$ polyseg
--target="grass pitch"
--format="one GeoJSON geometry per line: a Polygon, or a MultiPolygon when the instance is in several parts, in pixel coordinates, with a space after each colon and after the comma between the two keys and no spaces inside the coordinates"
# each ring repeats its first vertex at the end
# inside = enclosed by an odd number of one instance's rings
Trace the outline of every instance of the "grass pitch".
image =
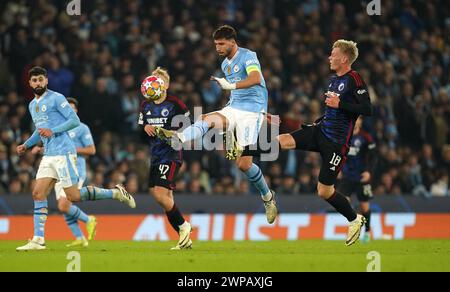
{"type": "Polygon", "coordinates": [[[169,250],[175,242],[92,241],[88,248],[65,248],[66,241],[47,241],[47,250],[41,251],[16,252],[15,248],[26,243],[25,241],[0,241],[0,271],[65,271],[73,258],[67,259],[69,251],[78,251],[80,255],[80,271],[198,271],[203,272],[207,271],[240,272],[249,271],[262,272],[285,271],[365,271],[373,258],[368,258],[368,252],[375,251],[379,253],[381,271],[450,271],[450,240],[414,240],[392,241],[373,241],[367,244],[358,243],[348,248],[340,241],[303,240],[299,241],[243,242],[224,241],[220,242],[194,242],[193,250],[173,251],[169,250]]]}

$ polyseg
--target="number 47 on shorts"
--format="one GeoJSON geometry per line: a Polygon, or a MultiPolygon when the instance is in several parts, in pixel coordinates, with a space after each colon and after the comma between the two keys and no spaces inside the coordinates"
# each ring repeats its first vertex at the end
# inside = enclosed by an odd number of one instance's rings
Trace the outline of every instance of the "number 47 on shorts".
{"type": "Polygon", "coordinates": [[[161,175],[161,179],[167,179],[166,173],[168,172],[170,168],[169,165],[166,165],[162,164],[160,165],[159,166],[159,170],[161,175]]]}

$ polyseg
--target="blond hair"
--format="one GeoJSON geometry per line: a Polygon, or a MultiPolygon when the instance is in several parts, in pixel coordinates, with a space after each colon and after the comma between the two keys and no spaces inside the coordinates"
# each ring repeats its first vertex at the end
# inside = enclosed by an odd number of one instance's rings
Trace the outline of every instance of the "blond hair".
{"type": "Polygon", "coordinates": [[[167,70],[160,67],[157,67],[156,69],[152,71],[152,75],[154,75],[159,77],[164,80],[165,85],[165,89],[168,89],[170,81],[170,77],[168,72],[167,70]]]}
{"type": "Polygon", "coordinates": [[[336,41],[333,45],[333,49],[335,48],[339,48],[341,52],[347,56],[349,60],[350,65],[351,64],[357,59],[359,52],[358,53],[357,43],[352,41],[341,39],[336,41]]]}

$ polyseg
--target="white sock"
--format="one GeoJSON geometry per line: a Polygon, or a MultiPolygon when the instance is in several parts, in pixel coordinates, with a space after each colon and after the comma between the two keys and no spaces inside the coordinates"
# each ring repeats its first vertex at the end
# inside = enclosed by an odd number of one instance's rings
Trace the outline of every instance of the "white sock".
{"type": "Polygon", "coordinates": [[[45,241],[44,237],[37,236],[33,236],[32,242],[33,241],[40,244],[45,244],[45,241]]]}

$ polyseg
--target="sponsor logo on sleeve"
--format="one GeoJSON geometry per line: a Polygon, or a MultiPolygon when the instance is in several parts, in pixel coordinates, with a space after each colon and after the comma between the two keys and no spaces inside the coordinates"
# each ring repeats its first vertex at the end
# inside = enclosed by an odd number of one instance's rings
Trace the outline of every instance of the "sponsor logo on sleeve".
{"type": "Polygon", "coordinates": [[[258,60],[254,59],[250,59],[252,60],[247,60],[245,64],[247,65],[245,66],[248,66],[252,64],[256,64],[257,65],[259,64],[258,60]]]}
{"type": "Polygon", "coordinates": [[[360,89],[362,90],[358,90],[357,93],[361,95],[367,92],[365,89],[360,89]]]}

